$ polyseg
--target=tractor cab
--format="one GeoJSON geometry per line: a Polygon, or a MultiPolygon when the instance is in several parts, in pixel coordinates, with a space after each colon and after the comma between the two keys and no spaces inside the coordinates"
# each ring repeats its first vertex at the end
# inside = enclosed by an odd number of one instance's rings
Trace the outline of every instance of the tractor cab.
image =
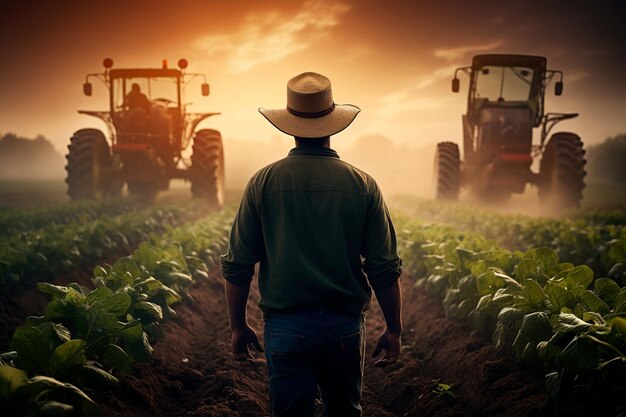
{"type": "Polygon", "coordinates": [[[184,116],[181,92],[182,71],[176,69],[114,69],[109,72],[111,86],[110,97],[111,119],[116,132],[116,142],[115,146],[119,149],[130,148],[134,145],[144,144],[150,146],[164,155],[177,155],[172,151],[181,148],[183,130],[181,125],[184,116]]]}
{"type": "Polygon", "coordinates": [[[539,126],[543,116],[544,94],[544,79],[546,71],[546,61],[545,57],[500,55],[479,55],[474,58],[470,71],[470,92],[468,98],[468,114],[470,121],[475,124],[480,122],[484,110],[496,110],[505,109],[513,114],[517,113],[520,118],[523,114],[534,127],[539,126]]]}
{"type": "Polygon", "coordinates": [[[111,106],[113,114],[113,122],[118,132],[154,132],[166,134],[170,142],[176,142],[175,138],[171,137],[168,131],[161,132],[163,127],[169,125],[169,122],[180,123],[182,108],[180,98],[180,85],[181,73],[177,70],[147,70],[143,69],[135,70],[111,70],[111,106]]]}

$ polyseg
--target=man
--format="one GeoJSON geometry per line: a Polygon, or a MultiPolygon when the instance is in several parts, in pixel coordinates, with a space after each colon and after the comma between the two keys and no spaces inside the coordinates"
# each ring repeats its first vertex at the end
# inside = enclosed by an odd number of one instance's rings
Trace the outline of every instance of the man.
{"type": "Polygon", "coordinates": [[[361,389],[364,355],[364,334],[363,313],[369,306],[373,287],[388,326],[378,340],[373,356],[377,356],[384,350],[386,354],[374,365],[385,366],[396,362],[400,352],[401,318],[401,299],[398,279],[401,272],[401,261],[397,254],[395,230],[378,186],[370,176],[341,160],[330,146],[330,137],[346,128],[361,110],[355,106],[334,104],[329,80],[321,74],[306,72],[288,81],[287,108],[278,110],[258,109],[279,130],[295,137],[296,146],[287,157],[262,169],[252,177],[246,188],[232,227],[229,251],[221,259],[232,332],[232,350],[239,359],[253,359],[247,346],[263,351],[255,332],[246,322],[246,304],[255,263],[260,262],[258,280],[261,297],[259,305],[265,315],[264,339],[270,386],[270,408],[273,416],[313,417],[315,400],[319,386],[325,417],[361,416],[361,389]]]}
{"type": "Polygon", "coordinates": [[[131,110],[138,108],[143,109],[147,115],[150,111],[151,105],[150,101],[145,94],[142,93],[139,83],[133,83],[131,86],[131,91],[126,95],[123,106],[127,107],[131,110]]]}

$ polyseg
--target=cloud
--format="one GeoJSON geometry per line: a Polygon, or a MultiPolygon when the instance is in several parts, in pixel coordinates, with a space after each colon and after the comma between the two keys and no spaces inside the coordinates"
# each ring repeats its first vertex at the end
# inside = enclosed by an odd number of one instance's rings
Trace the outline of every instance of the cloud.
{"type": "Polygon", "coordinates": [[[304,50],[328,35],[333,27],[338,25],[342,16],[349,10],[350,6],[340,2],[332,2],[320,0],[306,1],[299,11],[293,16],[277,11],[251,14],[246,17],[242,26],[235,33],[209,35],[197,39],[194,43],[196,49],[211,61],[222,56],[226,63],[226,71],[232,73],[243,73],[263,64],[276,62],[299,51],[304,50]]]}
{"type": "Polygon", "coordinates": [[[449,61],[452,61],[460,59],[464,57],[469,53],[473,53],[487,51],[492,50],[499,47],[504,43],[500,40],[487,44],[471,46],[466,46],[454,48],[444,49],[438,49],[434,51],[436,57],[445,59],[449,61]]]}
{"type": "Polygon", "coordinates": [[[399,90],[386,95],[381,98],[381,106],[377,111],[377,115],[383,118],[390,118],[399,114],[414,112],[420,110],[436,110],[446,108],[450,102],[450,98],[442,98],[440,93],[431,93],[426,90],[431,86],[445,79],[450,77],[456,67],[454,66],[448,66],[434,70],[429,74],[420,76],[409,82],[407,86],[399,90]]]}

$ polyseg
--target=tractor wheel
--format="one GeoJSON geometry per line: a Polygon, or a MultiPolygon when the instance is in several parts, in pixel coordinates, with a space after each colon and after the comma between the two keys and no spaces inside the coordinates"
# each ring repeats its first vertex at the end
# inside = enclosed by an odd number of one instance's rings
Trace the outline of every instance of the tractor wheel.
{"type": "Polygon", "coordinates": [[[545,149],[540,165],[540,180],[538,186],[538,192],[540,199],[554,209],[562,209],[579,207],[585,185],[584,180],[586,173],[585,168],[586,160],[582,142],[579,136],[573,133],[565,132],[560,132],[552,135],[545,149]]]}
{"type": "Polygon", "coordinates": [[[68,186],[68,194],[72,200],[80,199],[107,197],[120,192],[119,187],[112,187],[111,182],[106,176],[106,170],[111,168],[112,164],[110,150],[104,134],[96,129],[81,129],[74,134],[68,147],[69,152],[66,156],[67,162],[66,169],[67,173],[66,182],[68,186]]]}
{"type": "Polygon", "coordinates": [[[196,132],[193,141],[190,173],[191,175],[191,191],[193,196],[206,199],[212,204],[221,208],[224,203],[224,155],[221,135],[219,131],[210,129],[203,129],[196,132]]]}
{"type": "Polygon", "coordinates": [[[451,142],[442,142],[437,144],[434,168],[435,184],[436,190],[435,197],[439,200],[444,200],[457,201],[460,190],[461,178],[460,158],[458,145],[451,142]]]}

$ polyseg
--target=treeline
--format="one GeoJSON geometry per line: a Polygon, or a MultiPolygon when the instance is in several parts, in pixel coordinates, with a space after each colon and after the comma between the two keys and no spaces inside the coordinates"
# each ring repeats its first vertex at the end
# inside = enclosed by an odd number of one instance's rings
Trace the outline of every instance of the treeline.
{"type": "Polygon", "coordinates": [[[18,136],[12,133],[6,133],[0,139],[0,179],[58,179],[64,177],[64,172],[65,158],[58,152],[57,152],[50,141],[44,137],[40,135],[33,139],[18,136]]]}
{"type": "Polygon", "coordinates": [[[589,147],[587,151],[587,168],[589,180],[607,182],[613,182],[626,183],[626,133],[624,133],[608,139],[600,144],[589,147]]]}

